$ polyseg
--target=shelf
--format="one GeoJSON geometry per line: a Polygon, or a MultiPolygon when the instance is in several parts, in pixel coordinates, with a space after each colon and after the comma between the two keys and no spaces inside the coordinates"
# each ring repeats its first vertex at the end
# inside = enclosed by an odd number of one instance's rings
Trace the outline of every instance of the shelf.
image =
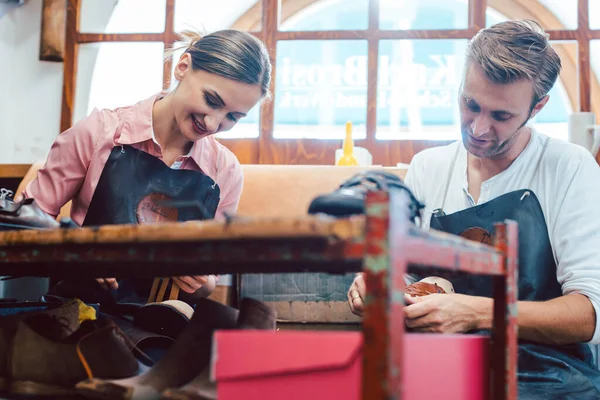
{"type": "Polygon", "coordinates": [[[490,364],[486,370],[490,375],[490,399],[516,399],[517,330],[516,317],[517,225],[512,221],[496,224],[493,247],[445,233],[422,230],[410,222],[407,215],[409,200],[405,191],[391,190],[368,193],[365,216],[338,219],[322,216],[311,216],[289,219],[265,219],[237,218],[223,222],[212,221],[65,229],[0,232],[0,275],[23,276],[134,277],[240,273],[328,272],[337,274],[364,271],[367,289],[363,325],[363,398],[373,400],[402,399],[405,393],[404,379],[411,376],[403,371],[405,359],[404,290],[404,276],[406,271],[433,268],[455,271],[459,273],[492,275],[494,280],[494,319],[489,356],[490,364]]]}

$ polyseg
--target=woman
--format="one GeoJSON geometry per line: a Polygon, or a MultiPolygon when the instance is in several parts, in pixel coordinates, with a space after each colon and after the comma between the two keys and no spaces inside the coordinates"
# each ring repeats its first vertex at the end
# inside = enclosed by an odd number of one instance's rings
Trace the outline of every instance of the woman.
{"type": "MultiPolygon", "coordinates": [[[[179,82],[173,91],[159,93],[132,106],[108,110],[97,110],[58,136],[51,149],[44,167],[38,173],[37,178],[26,187],[23,196],[35,199],[40,208],[55,218],[63,205],[72,200],[71,218],[79,225],[88,226],[107,224],[148,223],[170,220],[184,221],[222,217],[236,212],[243,185],[243,177],[241,167],[235,155],[215,140],[215,133],[229,130],[269,93],[271,66],[267,50],[261,42],[250,34],[234,30],[224,30],[203,36],[186,31],[182,36],[190,41],[174,69],[174,77],[179,82]]],[[[145,302],[150,291],[149,281],[131,283],[113,278],[97,279],[100,286],[111,291],[112,300],[145,302]]],[[[207,296],[215,286],[216,276],[172,277],[173,281],[183,292],[195,296],[207,296]]],[[[90,288],[83,289],[81,282],[69,285],[63,282],[58,294],[86,298],[90,288]]]]}

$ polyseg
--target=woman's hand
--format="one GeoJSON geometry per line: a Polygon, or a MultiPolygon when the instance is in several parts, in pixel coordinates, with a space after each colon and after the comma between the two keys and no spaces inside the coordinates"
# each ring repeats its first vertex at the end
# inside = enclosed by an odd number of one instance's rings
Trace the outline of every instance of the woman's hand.
{"type": "Polygon", "coordinates": [[[201,290],[203,297],[211,294],[214,289],[216,285],[218,278],[214,275],[205,275],[201,276],[186,276],[172,277],[173,281],[178,285],[180,289],[186,293],[190,294],[194,294],[201,290]]]}

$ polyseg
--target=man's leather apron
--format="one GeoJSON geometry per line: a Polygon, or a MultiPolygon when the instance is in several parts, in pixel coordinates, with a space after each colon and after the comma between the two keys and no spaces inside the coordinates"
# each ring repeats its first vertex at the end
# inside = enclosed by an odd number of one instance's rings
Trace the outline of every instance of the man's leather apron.
{"type": "MultiPolygon", "coordinates": [[[[462,236],[466,238],[492,244],[495,223],[509,219],[518,222],[519,250],[518,300],[533,301],[544,301],[562,296],[561,287],[557,280],[557,269],[542,209],[536,195],[529,189],[522,189],[502,195],[484,204],[446,215],[440,210],[432,215],[430,228],[462,236]]],[[[520,340],[518,358],[518,385],[520,399],[580,399],[600,399],[600,372],[594,366],[591,351],[587,345],[583,343],[563,346],[544,345],[520,340]]],[[[477,296],[492,297],[491,277],[463,275],[451,277],[452,282],[457,293],[477,296]]],[[[450,172],[442,205],[442,210],[448,191],[451,176],[458,154],[457,150],[450,172]]],[[[548,143],[548,138],[533,175],[536,176],[548,143]]]]}
{"type": "MultiPolygon", "coordinates": [[[[199,171],[171,169],[159,159],[143,151],[126,145],[113,148],[103,170],[82,226],[95,226],[113,224],[144,224],[168,221],[183,221],[213,219],[220,200],[220,189],[213,179],[199,171]]],[[[161,286],[159,278],[155,280],[151,279],[118,279],[119,286],[117,290],[107,291],[101,288],[95,280],[85,280],[69,279],[58,283],[49,293],[67,297],[77,297],[86,302],[95,303],[145,303],[149,300],[150,292],[168,292],[174,287],[171,280],[164,279],[161,286]]]]}

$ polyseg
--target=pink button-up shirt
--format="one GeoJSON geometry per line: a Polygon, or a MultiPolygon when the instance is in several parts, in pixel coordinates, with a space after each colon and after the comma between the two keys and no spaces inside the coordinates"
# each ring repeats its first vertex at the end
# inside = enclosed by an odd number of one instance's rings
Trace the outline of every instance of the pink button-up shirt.
{"type": "MultiPolygon", "coordinates": [[[[45,164],[39,171],[36,179],[27,186],[24,192],[25,197],[34,198],[42,210],[55,217],[59,214],[62,206],[72,199],[71,218],[80,225],[83,223],[101,174],[113,147],[120,145],[130,145],[162,160],[162,150],[159,144],[155,141],[152,123],[152,110],[157,94],[132,106],[102,111],[95,109],[92,113],[58,136],[51,149],[45,164]]],[[[243,174],[241,166],[235,155],[220,143],[211,135],[194,143],[189,153],[179,157],[171,167],[176,168],[200,171],[212,178],[220,186],[220,201],[215,218],[220,219],[226,214],[235,214],[243,187],[243,174]]]]}

